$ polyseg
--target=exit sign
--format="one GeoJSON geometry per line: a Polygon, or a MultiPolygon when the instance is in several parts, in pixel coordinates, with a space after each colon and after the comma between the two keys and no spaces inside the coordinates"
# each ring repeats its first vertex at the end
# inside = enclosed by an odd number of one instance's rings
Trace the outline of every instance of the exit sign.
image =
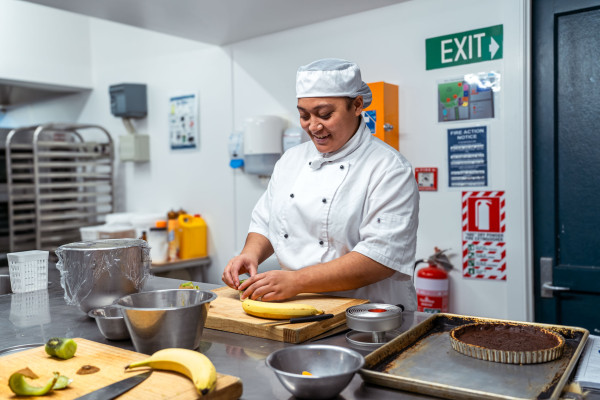
{"type": "Polygon", "coordinates": [[[503,55],[503,25],[497,25],[495,26],[426,39],[426,69],[428,70],[492,60],[502,59],[503,55]]]}

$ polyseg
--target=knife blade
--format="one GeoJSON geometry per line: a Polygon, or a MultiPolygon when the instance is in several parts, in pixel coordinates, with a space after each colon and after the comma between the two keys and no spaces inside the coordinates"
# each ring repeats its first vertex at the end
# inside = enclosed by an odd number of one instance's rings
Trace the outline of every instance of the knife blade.
{"type": "Polygon", "coordinates": [[[298,323],[318,321],[328,319],[333,317],[333,314],[321,314],[317,315],[313,315],[293,318],[285,320],[275,321],[258,324],[261,326],[273,326],[285,324],[293,324],[298,323]]]}
{"type": "Polygon", "coordinates": [[[111,400],[128,391],[142,382],[151,375],[152,371],[151,370],[144,373],[129,377],[99,389],[77,398],[76,400],[111,400]]]}

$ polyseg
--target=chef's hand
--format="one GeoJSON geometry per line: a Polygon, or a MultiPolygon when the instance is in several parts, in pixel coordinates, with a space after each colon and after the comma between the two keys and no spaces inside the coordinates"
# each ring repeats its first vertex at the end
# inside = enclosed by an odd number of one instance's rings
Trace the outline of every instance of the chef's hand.
{"type": "Polygon", "coordinates": [[[254,300],[271,301],[283,300],[288,299],[300,293],[298,289],[299,286],[295,280],[295,271],[272,270],[262,273],[253,275],[239,286],[238,290],[244,290],[241,299],[250,298],[254,300]]]}
{"type": "Polygon", "coordinates": [[[251,277],[257,274],[258,264],[258,260],[251,256],[243,253],[231,259],[225,268],[222,277],[223,282],[233,289],[240,290],[239,275],[246,273],[248,273],[251,277]]]}

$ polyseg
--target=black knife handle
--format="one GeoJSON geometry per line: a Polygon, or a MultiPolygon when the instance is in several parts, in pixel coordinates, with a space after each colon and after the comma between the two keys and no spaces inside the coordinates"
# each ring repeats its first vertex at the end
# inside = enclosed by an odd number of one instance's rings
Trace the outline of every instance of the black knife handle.
{"type": "Polygon", "coordinates": [[[333,314],[321,314],[317,315],[313,315],[302,317],[291,318],[289,321],[290,324],[297,323],[317,321],[333,318],[333,314]]]}
{"type": "Polygon", "coordinates": [[[142,382],[153,373],[151,369],[149,371],[136,375],[130,377],[114,383],[79,397],[75,400],[112,400],[136,386],[142,382]]]}

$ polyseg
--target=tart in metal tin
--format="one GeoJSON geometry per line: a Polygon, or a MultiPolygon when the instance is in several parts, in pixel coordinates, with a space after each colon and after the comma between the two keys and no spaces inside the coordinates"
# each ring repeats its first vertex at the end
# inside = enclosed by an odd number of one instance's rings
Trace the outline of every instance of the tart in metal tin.
{"type": "Polygon", "coordinates": [[[559,358],[562,354],[565,342],[564,338],[560,334],[541,327],[508,323],[475,323],[461,326],[451,330],[450,337],[452,348],[459,353],[475,358],[487,361],[512,364],[531,364],[547,362],[559,358]],[[468,332],[478,332],[488,336],[491,344],[476,344],[468,343],[463,339],[468,332]],[[523,336],[528,335],[531,339],[529,344],[521,344],[519,335],[523,336]],[[522,347],[530,347],[529,350],[522,347]]]}

